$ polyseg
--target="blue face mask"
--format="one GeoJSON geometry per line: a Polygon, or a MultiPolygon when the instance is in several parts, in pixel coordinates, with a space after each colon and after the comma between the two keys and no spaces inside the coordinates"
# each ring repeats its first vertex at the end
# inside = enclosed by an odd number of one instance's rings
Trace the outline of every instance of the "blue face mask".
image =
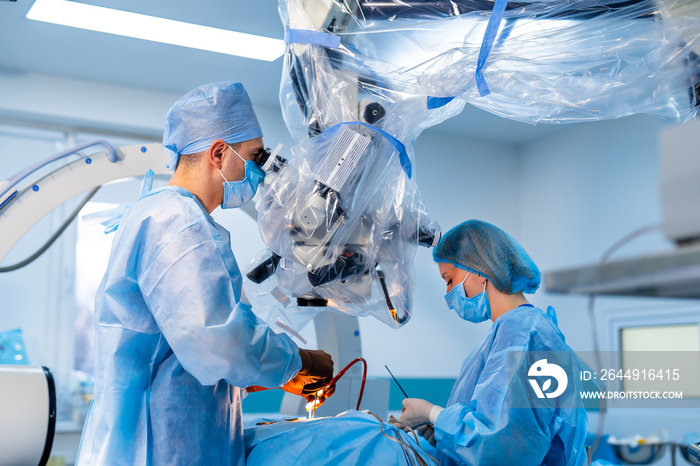
{"type": "Polygon", "coordinates": [[[483,322],[491,318],[490,304],[486,292],[486,283],[485,283],[483,292],[471,298],[467,298],[464,286],[466,280],[470,273],[468,273],[464,280],[445,295],[445,300],[449,308],[453,310],[463,319],[475,323],[483,322]]]}
{"type": "Polygon", "coordinates": [[[248,202],[254,197],[259,185],[263,180],[265,176],[264,172],[259,168],[255,162],[243,159],[233,147],[226,145],[243,160],[245,164],[245,176],[244,180],[229,182],[224,176],[220,169],[219,171],[224,181],[224,197],[220,208],[225,209],[240,207],[248,202]]]}

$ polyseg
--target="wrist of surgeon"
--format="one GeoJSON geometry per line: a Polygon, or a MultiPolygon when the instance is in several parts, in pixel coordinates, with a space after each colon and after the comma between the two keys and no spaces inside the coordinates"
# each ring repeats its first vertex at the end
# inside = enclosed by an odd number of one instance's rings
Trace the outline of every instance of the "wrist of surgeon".
{"type": "MultiPolygon", "coordinates": [[[[321,350],[310,350],[300,349],[299,354],[301,359],[302,367],[295,377],[281,387],[284,391],[305,397],[308,402],[318,398],[318,407],[335,392],[335,386],[327,387],[333,376],[333,362],[330,356],[325,352],[321,350]]],[[[258,386],[251,386],[245,390],[249,392],[253,392],[266,389],[258,386]]]]}
{"type": "Polygon", "coordinates": [[[444,408],[433,404],[423,399],[411,398],[407,398],[402,401],[403,407],[401,416],[397,419],[392,415],[389,422],[401,429],[407,431],[411,429],[415,429],[420,426],[435,423],[439,414],[444,408]]]}

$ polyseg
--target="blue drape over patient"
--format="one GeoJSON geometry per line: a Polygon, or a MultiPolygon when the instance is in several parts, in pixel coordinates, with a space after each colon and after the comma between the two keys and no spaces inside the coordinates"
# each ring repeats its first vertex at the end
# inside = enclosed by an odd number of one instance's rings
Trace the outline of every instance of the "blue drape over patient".
{"type": "Polygon", "coordinates": [[[419,464],[416,455],[428,464],[435,464],[418,445],[412,435],[406,434],[388,424],[384,424],[377,418],[368,413],[349,410],[336,416],[295,422],[286,421],[265,425],[247,425],[245,431],[246,464],[250,466],[257,465],[322,465],[346,466],[369,465],[402,465],[419,464]],[[398,442],[399,438],[409,446],[405,448],[398,442]]]}

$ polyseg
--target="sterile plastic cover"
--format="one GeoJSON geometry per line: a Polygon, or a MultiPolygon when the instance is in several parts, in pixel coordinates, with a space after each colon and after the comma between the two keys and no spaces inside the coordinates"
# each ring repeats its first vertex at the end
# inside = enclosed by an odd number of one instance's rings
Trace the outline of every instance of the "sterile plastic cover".
{"type": "Polygon", "coordinates": [[[247,286],[256,311],[269,322],[280,320],[298,330],[320,309],[332,309],[358,316],[372,315],[391,326],[400,327],[410,319],[414,255],[424,231],[438,231],[423,207],[414,172],[414,155],[411,145],[423,130],[460,113],[466,102],[506,118],[534,124],[538,122],[562,123],[615,118],[643,112],[679,124],[695,117],[697,112],[700,39],[700,4],[689,0],[641,1],[581,0],[515,2],[478,0],[410,2],[358,0],[280,0],[279,7],[287,42],[280,93],[283,117],[297,144],[268,176],[257,198],[260,230],[269,251],[262,252],[261,259],[274,253],[279,260],[272,276],[262,284],[247,286]],[[347,129],[371,140],[341,191],[330,193],[318,181],[324,163],[332,154],[338,138],[347,129]],[[297,298],[329,300],[329,308],[297,307],[297,298]],[[318,224],[310,230],[305,223],[318,224]]]}
{"type": "Polygon", "coordinates": [[[339,118],[339,106],[325,104],[336,100],[348,91],[341,75],[359,74],[374,80],[373,88],[398,90],[410,94],[463,99],[470,104],[504,117],[530,123],[545,122],[561,123],[615,118],[644,112],[671,122],[685,122],[696,115],[698,77],[700,73],[700,3],[693,0],[557,0],[516,2],[467,0],[412,2],[364,0],[280,0],[280,11],[286,28],[321,30],[327,28],[341,39],[341,46],[327,56],[320,47],[296,44],[292,47],[300,62],[285,60],[282,103],[288,125],[299,123],[299,113],[289,77],[290,71],[301,70],[312,90],[307,99],[323,127],[330,117],[339,118]],[[501,21],[491,27],[493,43],[481,70],[490,95],[480,96],[475,73],[483,47],[491,42],[483,39],[497,4],[506,4],[501,21]],[[328,11],[337,19],[332,26],[322,19],[321,11],[328,11]]]}

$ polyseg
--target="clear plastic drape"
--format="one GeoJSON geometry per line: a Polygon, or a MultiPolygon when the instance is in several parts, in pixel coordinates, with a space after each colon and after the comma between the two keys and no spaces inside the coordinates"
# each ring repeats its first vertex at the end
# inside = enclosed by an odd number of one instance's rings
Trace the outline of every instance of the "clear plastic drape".
{"type": "Polygon", "coordinates": [[[410,318],[414,255],[419,244],[430,248],[439,238],[439,229],[424,210],[414,176],[414,156],[411,145],[423,130],[459,113],[467,103],[506,118],[532,123],[562,123],[615,118],[642,112],[678,124],[696,117],[700,69],[700,3],[689,0],[557,0],[516,2],[479,0],[427,1],[321,0],[280,0],[279,7],[287,43],[280,94],[283,117],[297,145],[287,153],[273,154],[265,167],[268,176],[257,198],[259,229],[268,248],[249,270],[251,299],[264,318],[299,329],[321,309],[333,309],[355,315],[372,315],[391,326],[400,327],[410,318]]]}

